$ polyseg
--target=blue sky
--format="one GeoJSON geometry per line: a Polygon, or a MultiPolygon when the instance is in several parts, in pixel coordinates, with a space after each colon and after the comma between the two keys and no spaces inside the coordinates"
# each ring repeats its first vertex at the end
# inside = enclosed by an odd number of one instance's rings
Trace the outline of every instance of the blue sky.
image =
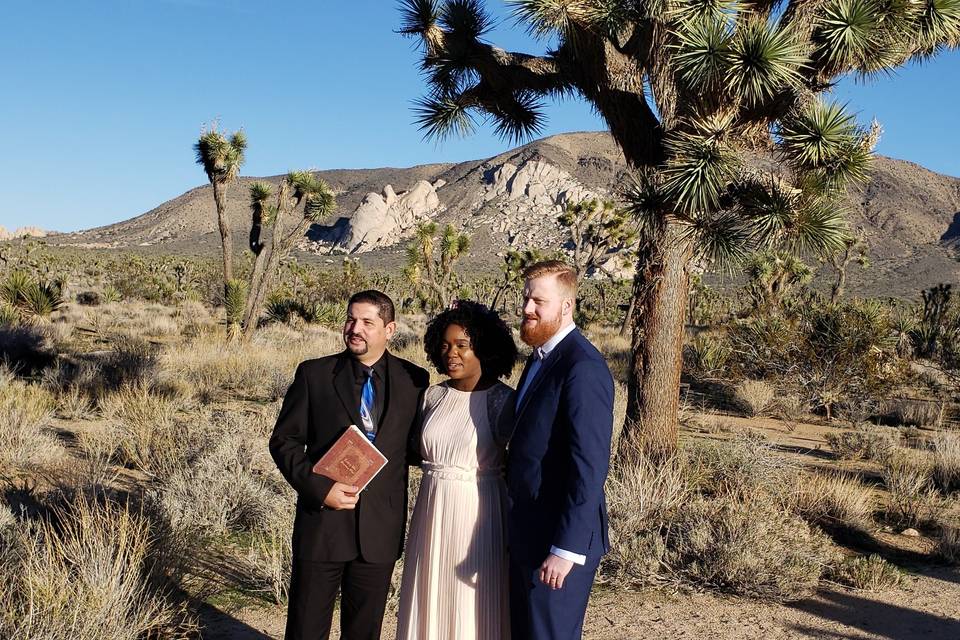
{"type": "MultiPolygon", "coordinates": [[[[207,181],[190,148],[204,124],[216,118],[227,131],[243,127],[250,143],[243,175],[276,175],[292,168],[398,167],[430,162],[466,160],[494,155],[510,147],[485,128],[464,141],[423,142],[414,124],[409,104],[423,93],[413,42],[397,35],[398,15],[393,0],[369,0],[300,2],[237,0],[21,0],[4,3],[5,36],[0,42],[4,92],[0,96],[0,172],[6,187],[0,206],[0,224],[10,229],[28,224],[67,232],[130,218],[207,181]]],[[[933,61],[863,85],[846,81],[836,91],[867,123],[875,115],[886,128],[878,152],[916,162],[938,171],[960,177],[960,131],[954,117],[960,97],[960,52],[951,52],[933,61]]],[[[586,105],[570,100],[550,107],[547,134],[604,128],[586,105]]],[[[543,47],[505,21],[488,39],[508,49],[539,52],[543,47]]],[[[502,2],[491,0],[486,4],[499,16],[505,15],[502,2]]]]}

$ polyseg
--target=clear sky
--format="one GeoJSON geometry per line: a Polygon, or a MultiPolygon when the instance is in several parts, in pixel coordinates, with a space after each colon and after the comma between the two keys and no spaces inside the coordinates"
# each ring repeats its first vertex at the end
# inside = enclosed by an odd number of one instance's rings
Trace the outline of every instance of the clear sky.
{"type": "MultiPolygon", "coordinates": [[[[400,19],[393,0],[317,0],[305,2],[238,0],[8,0],[3,3],[4,35],[0,42],[0,175],[6,190],[0,201],[0,224],[10,229],[26,225],[68,231],[111,223],[135,216],[206,181],[191,149],[204,124],[216,119],[228,131],[242,127],[250,138],[244,176],[274,175],[295,168],[399,167],[431,162],[468,160],[496,155],[510,147],[484,127],[468,139],[426,144],[414,125],[410,102],[424,93],[413,42],[394,33],[400,19]]],[[[950,52],[934,61],[864,85],[845,82],[836,91],[867,123],[875,115],[886,128],[878,152],[916,162],[943,173],[960,176],[960,133],[955,116],[960,95],[960,52],[950,52]]],[[[604,128],[600,120],[582,103],[567,101],[550,107],[547,134],[604,128]]],[[[544,48],[505,20],[488,39],[505,48],[539,53],[544,48]]],[[[503,2],[487,0],[495,16],[505,17],[503,2]]]]}

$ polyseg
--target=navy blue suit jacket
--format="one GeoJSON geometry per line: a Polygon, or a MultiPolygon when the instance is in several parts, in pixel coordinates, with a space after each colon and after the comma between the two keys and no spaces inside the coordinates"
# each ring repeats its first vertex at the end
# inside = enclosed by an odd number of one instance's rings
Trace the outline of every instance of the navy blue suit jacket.
{"type": "MultiPolygon", "coordinates": [[[[552,546],[592,558],[601,556],[609,550],[606,503],[603,486],[608,472],[613,420],[613,380],[603,356],[576,328],[562,340],[542,362],[539,370],[515,411],[507,411],[500,426],[512,435],[509,446],[507,480],[510,503],[508,526],[511,558],[523,564],[539,565],[548,555],[552,546]]],[[[529,367],[529,362],[517,387],[522,390],[529,367]]]]}

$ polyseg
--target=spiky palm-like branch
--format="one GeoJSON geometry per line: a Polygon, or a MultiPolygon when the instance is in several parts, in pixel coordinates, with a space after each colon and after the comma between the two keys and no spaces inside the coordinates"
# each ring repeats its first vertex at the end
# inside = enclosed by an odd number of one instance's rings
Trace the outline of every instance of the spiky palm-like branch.
{"type": "Polygon", "coordinates": [[[625,196],[643,232],[634,296],[637,325],[629,393],[626,446],[631,446],[634,423],[653,436],[643,446],[654,455],[667,455],[675,447],[679,356],[690,261],[712,259],[730,263],[760,249],[824,254],[840,249],[848,236],[839,197],[847,185],[865,178],[875,137],[855,123],[841,106],[825,103],[817,97],[843,75],[872,75],[960,44],[960,0],[850,0],[737,2],[733,0],[509,0],[517,24],[556,46],[542,57],[505,51],[485,41],[491,21],[481,0],[402,0],[402,33],[421,40],[423,73],[430,90],[418,106],[417,121],[428,137],[470,134],[478,117],[487,119],[508,140],[534,136],[545,124],[544,99],[558,94],[582,97],[603,117],[635,175],[625,196]],[[766,175],[755,171],[747,153],[758,149],[781,158],[780,168],[766,175]]]}

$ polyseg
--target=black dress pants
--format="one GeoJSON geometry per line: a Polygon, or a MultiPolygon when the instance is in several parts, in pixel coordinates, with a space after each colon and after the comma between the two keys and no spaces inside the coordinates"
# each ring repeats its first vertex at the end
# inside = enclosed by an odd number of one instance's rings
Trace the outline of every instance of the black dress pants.
{"type": "Polygon", "coordinates": [[[342,640],[379,640],[391,578],[395,563],[368,563],[359,558],[346,562],[313,562],[294,559],[292,571],[285,640],[325,640],[329,637],[337,594],[341,592],[341,607],[340,620],[342,640]]]}

